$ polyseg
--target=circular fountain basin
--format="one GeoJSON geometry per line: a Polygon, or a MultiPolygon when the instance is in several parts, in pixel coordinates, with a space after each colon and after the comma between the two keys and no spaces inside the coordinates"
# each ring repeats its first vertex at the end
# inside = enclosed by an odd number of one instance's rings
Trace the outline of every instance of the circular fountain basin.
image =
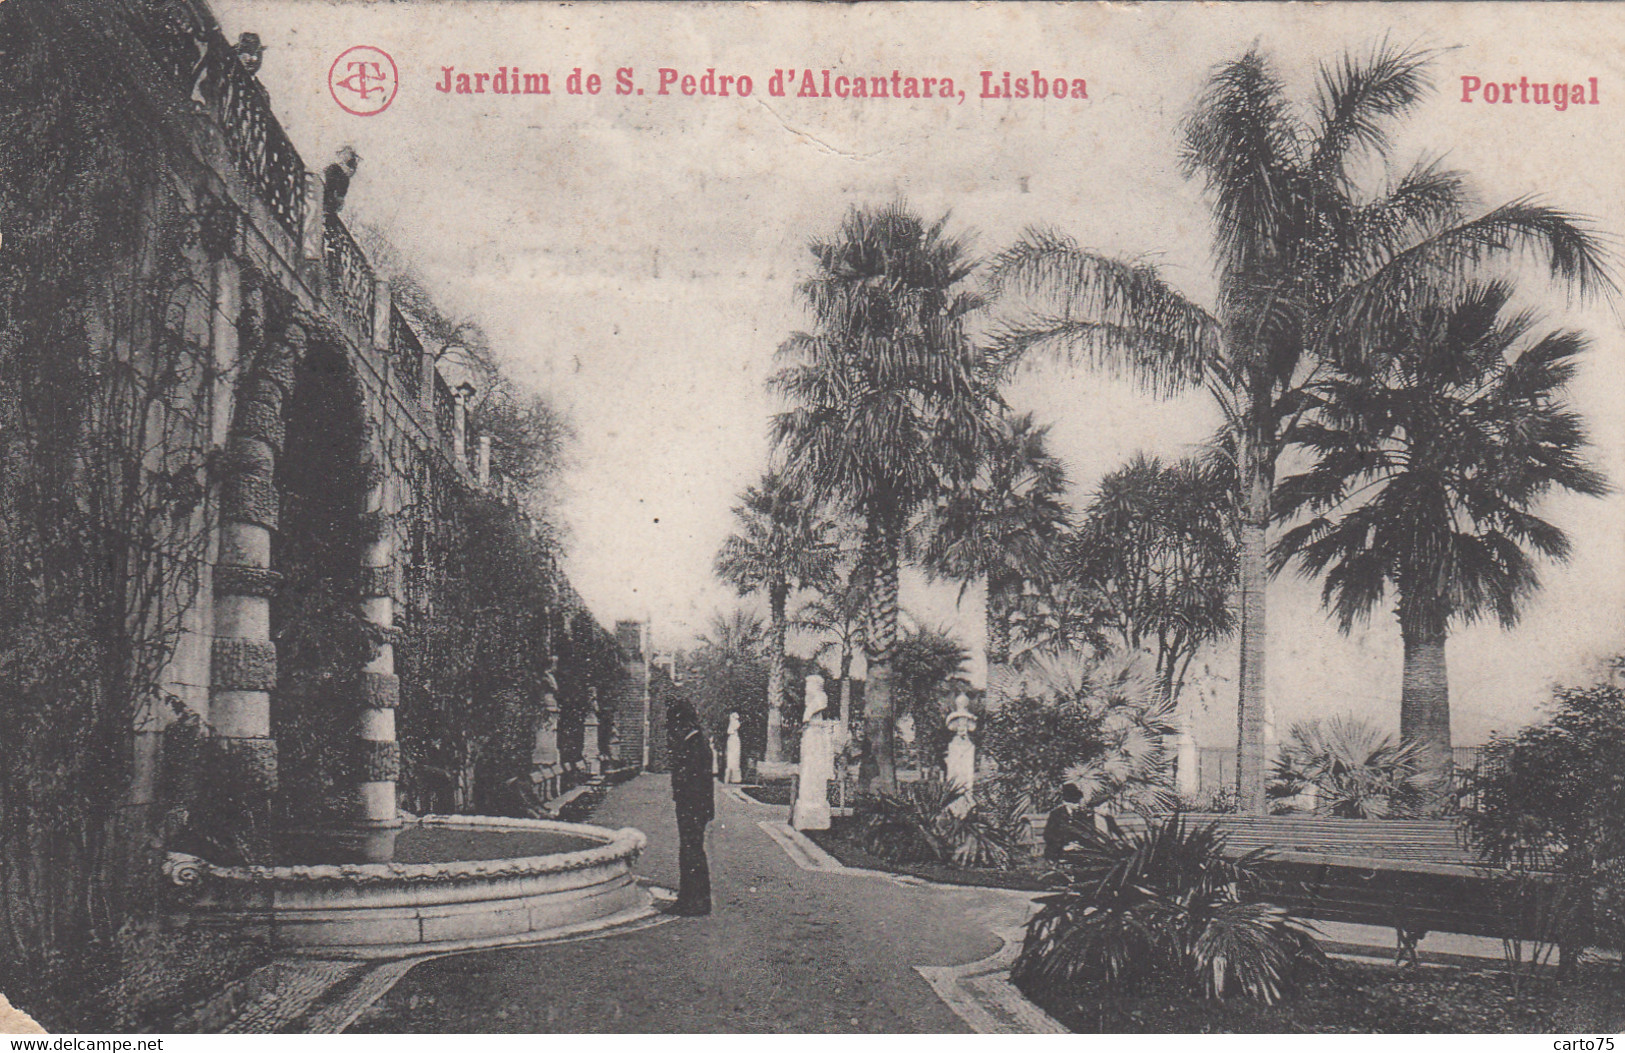
{"type": "Polygon", "coordinates": [[[357,957],[384,957],[521,943],[589,931],[633,920],[650,913],[651,895],[634,880],[631,868],[647,841],[637,829],[612,830],[583,824],[478,816],[429,816],[406,823],[397,837],[393,862],[259,866],[219,866],[193,856],[171,853],[164,869],[187,895],[186,918],[197,923],[226,926],[267,937],[274,947],[288,952],[357,957]]]}

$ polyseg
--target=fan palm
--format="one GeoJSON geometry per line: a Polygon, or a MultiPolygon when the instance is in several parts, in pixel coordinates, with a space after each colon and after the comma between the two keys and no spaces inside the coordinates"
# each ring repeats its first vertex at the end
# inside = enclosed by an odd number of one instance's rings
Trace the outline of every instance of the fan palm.
{"type": "Polygon", "coordinates": [[[1503,317],[1511,289],[1500,282],[1467,291],[1458,305],[1417,311],[1411,332],[1394,352],[1347,365],[1307,391],[1306,416],[1289,434],[1316,457],[1312,469],[1283,480],[1274,496],[1278,517],[1307,516],[1279,539],[1271,555],[1276,569],[1294,562],[1307,576],[1325,575],[1323,597],[1346,633],[1394,590],[1403,643],[1401,738],[1422,745],[1428,769],[1443,772],[1451,760],[1450,713],[1445,647],[1449,625],[1491,615],[1510,628],[1539,583],[1530,553],[1563,560],[1570,550],[1565,532],[1530,510],[1554,488],[1595,496],[1606,492],[1606,483],[1580,456],[1586,442],[1582,421],[1561,400],[1585,341],[1573,332],[1552,332],[1530,343],[1534,320],[1527,314],[1503,317]]]}
{"type": "Polygon", "coordinates": [[[1183,162],[1187,175],[1203,177],[1210,200],[1219,291],[1214,311],[1198,305],[1167,284],[1153,266],[1100,256],[1057,232],[1030,231],[995,263],[995,287],[1053,300],[1012,321],[997,346],[1007,354],[1048,353],[1125,372],[1159,396],[1200,385],[1213,395],[1224,416],[1237,461],[1240,505],[1238,735],[1237,794],[1243,811],[1264,811],[1264,672],[1266,545],[1275,470],[1286,424],[1302,410],[1304,380],[1320,362],[1361,357],[1374,340],[1421,302],[1447,297],[1487,267],[1528,252],[1544,260],[1554,278],[1583,292],[1612,288],[1596,238],[1578,217],[1523,198],[1473,216],[1465,177],[1429,162],[1415,165],[1389,187],[1371,194],[1359,177],[1389,159],[1391,127],[1418,104],[1427,90],[1427,54],[1382,46],[1367,56],[1322,65],[1318,93],[1306,115],[1295,106],[1265,56],[1255,49],[1217,69],[1183,126],[1183,162]]]}
{"type": "Polygon", "coordinates": [[[833,538],[835,524],[788,485],[782,474],[769,472],[755,485],[748,487],[733,512],[740,531],[726,538],[716,558],[715,571],[744,595],[765,590],[769,606],[769,670],[766,753],[768,763],[782,760],[782,701],[785,693],[787,602],[792,589],[822,584],[833,574],[836,553],[833,538]]]}
{"type": "Polygon", "coordinates": [[[1037,659],[1032,670],[1037,697],[1076,708],[1093,724],[1099,745],[1065,769],[1062,780],[1078,785],[1088,804],[1141,814],[1162,814],[1178,805],[1173,788],[1172,757],[1164,743],[1178,731],[1172,721],[1173,709],[1138,655],[1119,655],[1098,659],[1074,653],[1037,659]]]}
{"type": "Polygon", "coordinates": [[[946,577],[966,583],[982,577],[986,583],[985,615],[988,705],[995,708],[1009,697],[1012,615],[1026,584],[1045,585],[1052,577],[1070,514],[1064,499],[1068,481],[1064,465],[1047,448],[1048,427],[1035,425],[1031,413],[999,418],[974,479],[942,498],[924,522],[923,562],[931,577],[946,577]]]}
{"type": "Polygon", "coordinates": [[[798,289],[815,319],[815,331],[791,335],[778,352],[787,365],[770,382],[790,407],[773,418],[773,436],[789,477],[813,496],[857,517],[864,525],[862,568],[871,603],[865,646],[867,669],[865,708],[868,777],[885,793],[896,789],[891,695],[891,652],[896,639],[900,548],[906,526],[918,509],[955,481],[970,477],[997,397],[995,362],[965,336],[966,318],[983,306],[982,298],[964,287],[975,266],[963,239],[946,235],[947,216],[928,225],[901,204],[849,211],[835,237],[811,243],[818,267],[798,289]]]}
{"type": "Polygon", "coordinates": [[[849,725],[851,709],[851,667],[856,651],[863,646],[866,613],[869,603],[866,590],[854,574],[848,572],[822,587],[819,595],[802,606],[792,620],[792,628],[814,634],[820,640],[812,656],[815,661],[833,652],[837,653],[840,685],[839,709],[841,725],[849,725]]]}
{"type": "Polygon", "coordinates": [[[1386,818],[1405,814],[1442,786],[1424,768],[1423,752],[1415,742],[1399,742],[1354,717],[1336,717],[1324,722],[1317,720],[1294,724],[1278,758],[1272,794],[1296,797],[1306,788],[1313,787],[1316,809],[1341,818],[1386,818]]]}

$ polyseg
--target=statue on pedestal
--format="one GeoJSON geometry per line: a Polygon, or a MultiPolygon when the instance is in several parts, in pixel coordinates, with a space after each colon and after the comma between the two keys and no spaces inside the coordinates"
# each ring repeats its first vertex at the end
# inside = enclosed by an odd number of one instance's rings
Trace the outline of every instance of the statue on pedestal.
{"type": "Polygon", "coordinates": [[[954,710],[946,718],[947,727],[954,735],[946,750],[946,772],[947,782],[963,791],[962,795],[949,808],[962,818],[973,806],[973,792],[975,780],[975,745],[969,736],[977,727],[977,718],[969,709],[969,699],[962,693],[956,698],[954,710]]]}
{"type": "Polygon", "coordinates": [[[590,774],[596,776],[602,772],[602,749],[600,739],[600,720],[597,687],[589,687],[584,725],[582,751],[582,760],[590,774]]]}
{"type": "Polygon", "coordinates": [[[727,737],[725,751],[725,765],[724,782],[732,784],[742,783],[741,757],[740,718],[738,712],[730,712],[727,727],[727,737]]]}
{"type": "Polygon", "coordinates": [[[838,722],[821,716],[829,703],[823,684],[823,677],[815,674],[807,677],[799,773],[799,789],[792,813],[792,825],[798,829],[828,829],[830,825],[830,809],[828,799],[828,783],[835,775],[835,753],[846,745],[845,729],[838,722]]]}

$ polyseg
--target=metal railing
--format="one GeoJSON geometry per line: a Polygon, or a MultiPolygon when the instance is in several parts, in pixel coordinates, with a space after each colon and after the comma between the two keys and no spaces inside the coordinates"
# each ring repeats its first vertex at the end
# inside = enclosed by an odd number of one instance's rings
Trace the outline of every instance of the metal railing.
{"type": "Polygon", "coordinates": [[[449,447],[454,441],[456,413],[455,408],[455,397],[443,378],[435,370],[434,381],[434,416],[436,426],[443,440],[449,447]]]}
{"type": "MultiPolygon", "coordinates": [[[[260,197],[280,226],[294,239],[301,239],[306,207],[306,166],[275,116],[268,93],[241,63],[234,46],[187,0],[106,0],[123,18],[172,82],[222,127],[233,160],[250,189],[260,197]]],[[[377,292],[374,269],[338,214],[328,213],[323,226],[323,255],[328,284],[326,299],[335,305],[365,346],[373,343],[377,292]]],[[[389,351],[404,390],[414,396],[422,395],[422,342],[400,310],[390,307],[389,351]]],[[[448,449],[454,444],[455,398],[444,380],[434,371],[433,409],[435,426],[448,449]]]]}
{"type": "Polygon", "coordinates": [[[410,324],[399,310],[392,306],[390,312],[390,347],[396,375],[407,392],[416,397],[420,395],[423,364],[423,346],[410,324]]]}
{"type": "Polygon", "coordinates": [[[298,240],[303,225],[306,166],[275,116],[267,92],[243,66],[235,50],[218,29],[204,22],[185,0],[118,0],[118,8],[154,59],[194,104],[208,110],[224,131],[231,154],[242,177],[261,198],[282,228],[298,240]]]}
{"type": "Polygon", "coordinates": [[[374,315],[377,289],[373,269],[343,222],[336,213],[328,212],[325,223],[325,254],[330,296],[335,299],[342,314],[351,323],[366,345],[370,345],[373,339],[374,315]]]}

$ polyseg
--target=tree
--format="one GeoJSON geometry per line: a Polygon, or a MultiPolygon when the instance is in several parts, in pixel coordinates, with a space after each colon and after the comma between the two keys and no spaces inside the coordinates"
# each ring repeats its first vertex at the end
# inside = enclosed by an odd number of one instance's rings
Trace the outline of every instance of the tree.
{"type": "Polygon", "coordinates": [[[557,505],[555,488],[568,463],[568,451],[575,438],[573,423],[544,396],[523,390],[499,372],[491,375],[492,386],[481,393],[483,397],[471,408],[467,423],[469,435],[491,438],[491,472],[494,484],[513,497],[533,519],[552,525],[557,505]]]}
{"type": "Polygon", "coordinates": [[[1117,638],[1118,645],[1131,652],[1145,651],[1152,655],[1159,694],[1175,707],[1190,664],[1201,647],[1229,636],[1236,624],[1231,599],[1235,584],[1236,548],[1233,531],[1232,473],[1222,462],[1187,459],[1168,466],[1142,454],[1102,480],[1069,547],[1066,564],[1070,579],[1083,585],[1093,598],[1099,624],[1117,638]]]}
{"type": "Polygon", "coordinates": [[[863,647],[866,615],[869,604],[867,593],[857,575],[849,569],[824,585],[819,595],[802,606],[790,623],[794,629],[811,633],[820,638],[812,656],[815,661],[832,652],[837,653],[840,687],[839,709],[841,724],[846,727],[850,723],[852,690],[851,667],[856,650],[863,647]]]}
{"type": "Polygon", "coordinates": [[[963,239],[945,234],[948,216],[928,225],[901,204],[849,211],[835,237],[811,243],[817,270],[798,288],[816,323],[814,332],[793,334],[778,351],[787,365],[769,382],[790,407],[773,418],[773,436],[789,478],[812,496],[864,522],[862,575],[871,599],[870,625],[865,635],[868,767],[871,780],[883,793],[896,790],[891,696],[892,652],[896,639],[900,550],[905,528],[916,511],[954,482],[970,478],[996,401],[996,362],[967,337],[965,320],[985,302],[964,286],[975,267],[963,239]]]}
{"type": "Polygon", "coordinates": [[[1219,273],[1219,296],[1213,312],[1196,304],[1163,280],[1155,267],[1092,253],[1058,232],[1030,231],[994,264],[995,288],[1052,300],[1012,320],[996,347],[1006,354],[1048,353],[1127,373],[1160,396],[1201,384],[1215,397],[1234,445],[1240,496],[1238,738],[1237,791],[1242,811],[1264,812],[1264,676],[1266,541],[1275,471],[1287,424],[1303,409],[1304,384],[1321,362],[1357,359],[1396,322],[1423,303],[1444,301],[1487,266],[1528,253],[1544,258],[1552,277],[1585,293],[1612,288],[1597,239],[1578,217],[1523,198],[1472,217],[1465,177],[1433,163],[1417,163],[1387,189],[1368,193],[1362,177],[1391,159],[1390,130],[1425,96],[1428,54],[1382,46],[1366,56],[1321,65],[1318,95],[1305,115],[1293,104],[1267,58],[1256,49],[1217,68],[1183,126],[1183,163],[1187,175],[1204,178],[1213,216],[1212,250],[1219,273]]]}
{"type": "Polygon", "coordinates": [[[1288,434],[1313,454],[1315,466],[1282,481],[1275,496],[1277,517],[1306,517],[1279,539],[1271,555],[1275,569],[1294,562],[1307,576],[1324,575],[1323,599],[1346,633],[1394,590],[1403,643],[1401,739],[1420,744],[1426,769],[1444,777],[1452,760],[1445,646],[1450,625],[1492,615],[1510,629],[1539,583],[1530,552],[1561,560],[1570,552],[1566,533],[1531,511],[1543,496],[1558,488],[1591,495],[1605,493],[1606,482],[1579,456],[1586,443],[1582,420],[1561,401],[1585,342],[1576,332],[1553,332],[1529,344],[1533,320],[1527,313],[1504,319],[1511,287],[1494,283],[1469,291],[1456,306],[1420,309],[1403,343],[1392,352],[1349,363],[1306,391],[1306,416],[1288,434]]]}
{"type": "Polygon", "coordinates": [[[969,650],[945,628],[915,628],[903,630],[894,652],[893,706],[898,716],[912,715],[916,729],[916,743],[930,749],[935,759],[950,737],[943,720],[945,708],[954,696],[971,686],[963,674],[970,657],[969,650]]]}
{"type": "Polygon", "coordinates": [[[977,578],[986,580],[985,610],[988,705],[995,708],[1009,697],[1012,617],[1026,585],[1045,585],[1053,576],[1069,515],[1064,496],[1068,484],[1064,465],[1047,450],[1048,427],[1035,425],[1031,413],[998,417],[974,478],[941,499],[924,522],[923,564],[932,576],[956,579],[966,585],[977,578]]]}
{"type": "Polygon", "coordinates": [[[776,762],[783,760],[781,707],[785,689],[787,602],[792,589],[815,586],[828,580],[834,572],[835,548],[832,539],[835,525],[791,487],[781,474],[769,472],[755,485],[748,487],[733,512],[740,531],[726,538],[716,560],[716,573],[736,587],[741,595],[765,590],[769,603],[769,678],[767,701],[766,761],[776,762]]]}
{"type": "Polygon", "coordinates": [[[745,609],[713,614],[707,631],[699,636],[697,649],[688,656],[689,668],[684,678],[691,686],[692,699],[704,727],[715,732],[724,731],[728,712],[739,712],[741,719],[741,737],[747,753],[765,752],[767,722],[765,708],[769,675],[764,653],[768,631],[759,616],[745,609]]]}

